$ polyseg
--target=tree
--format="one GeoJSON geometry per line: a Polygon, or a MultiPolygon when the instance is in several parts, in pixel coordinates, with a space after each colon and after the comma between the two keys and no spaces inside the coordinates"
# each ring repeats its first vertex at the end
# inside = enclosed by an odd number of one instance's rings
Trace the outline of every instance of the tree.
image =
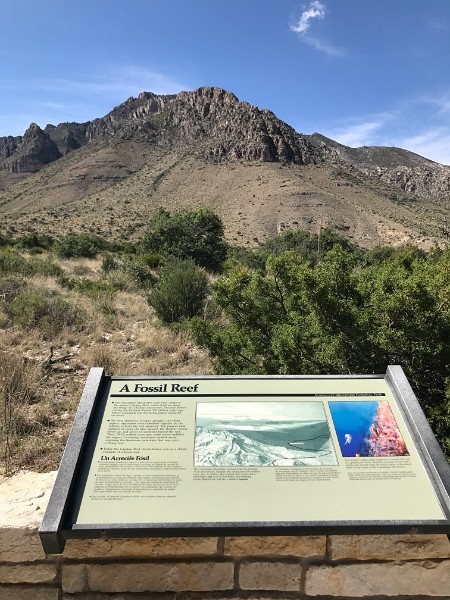
{"type": "Polygon", "coordinates": [[[223,313],[219,320],[192,319],[191,326],[195,341],[209,350],[217,372],[237,374],[295,374],[384,373],[388,364],[400,364],[409,378],[442,444],[450,452],[450,314],[450,248],[444,252],[435,250],[426,254],[414,248],[397,249],[383,261],[366,264],[355,253],[336,246],[318,263],[305,262],[296,252],[285,252],[268,258],[265,271],[256,271],[238,265],[213,285],[213,299],[223,313]]]}
{"type": "Polygon", "coordinates": [[[167,210],[161,208],[155,214],[150,221],[147,232],[141,240],[141,246],[145,251],[171,255],[181,259],[192,259],[200,266],[211,271],[218,271],[227,255],[227,244],[224,238],[224,229],[221,220],[214,212],[207,208],[181,211],[171,215],[167,210]]]}

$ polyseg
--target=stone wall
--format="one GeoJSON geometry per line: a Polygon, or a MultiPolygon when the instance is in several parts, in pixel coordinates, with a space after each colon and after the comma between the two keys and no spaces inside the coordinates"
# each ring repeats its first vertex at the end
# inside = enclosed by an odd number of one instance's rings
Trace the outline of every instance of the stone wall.
{"type": "Polygon", "coordinates": [[[63,555],[44,556],[37,532],[54,478],[54,474],[24,473],[0,482],[0,600],[184,600],[267,599],[293,600],[307,598],[373,598],[381,596],[403,598],[450,598],[450,544],[444,535],[262,537],[218,537],[68,541],[63,555]]]}

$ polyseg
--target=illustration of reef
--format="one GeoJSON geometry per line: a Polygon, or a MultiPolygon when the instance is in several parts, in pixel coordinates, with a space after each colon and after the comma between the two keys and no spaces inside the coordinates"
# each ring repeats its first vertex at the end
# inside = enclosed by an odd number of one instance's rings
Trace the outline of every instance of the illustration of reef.
{"type": "Polygon", "coordinates": [[[344,401],[332,401],[329,405],[341,450],[343,457],[374,457],[407,456],[409,453],[391,409],[387,401],[358,401],[354,402],[344,401]]]}

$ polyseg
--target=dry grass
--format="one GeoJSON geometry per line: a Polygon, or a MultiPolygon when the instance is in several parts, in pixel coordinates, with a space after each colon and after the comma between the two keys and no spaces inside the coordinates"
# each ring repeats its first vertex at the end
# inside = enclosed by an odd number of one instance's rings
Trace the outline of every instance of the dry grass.
{"type": "MultiPolygon", "coordinates": [[[[75,306],[85,317],[82,328],[63,327],[51,337],[45,336],[38,327],[26,328],[9,321],[0,301],[0,431],[0,473],[12,473],[22,467],[43,471],[57,468],[89,369],[94,366],[103,366],[109,375],[198,375],[212,373],[212,368],[207,354],[194,346],[187,335],[159,325],[152,310],[140,292],[131,289],[97,299],[60,286],[56,277],[45,277],[38,275],[27,280],[30,285],[56,292],[66,301],[75,306]]],[[[83,272],[82,276],[98,281],[101,277],[101,260],[60,261],[64,269],[72,278],[83,272]]]]}

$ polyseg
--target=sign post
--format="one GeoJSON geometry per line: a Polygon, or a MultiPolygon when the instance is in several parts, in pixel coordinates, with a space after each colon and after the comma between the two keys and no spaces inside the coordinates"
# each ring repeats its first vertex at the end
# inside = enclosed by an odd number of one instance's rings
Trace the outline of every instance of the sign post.
{"type": "Polygon", "coordinates": [[[450,468],[400,367],[389,366],[385,375],[307,376],[108,377],[97,367],[90,372],[40,532],[43,548],[48,553],[62,552],[67,538],[233,535],[283,535],[450,532],[450,468]]]}

